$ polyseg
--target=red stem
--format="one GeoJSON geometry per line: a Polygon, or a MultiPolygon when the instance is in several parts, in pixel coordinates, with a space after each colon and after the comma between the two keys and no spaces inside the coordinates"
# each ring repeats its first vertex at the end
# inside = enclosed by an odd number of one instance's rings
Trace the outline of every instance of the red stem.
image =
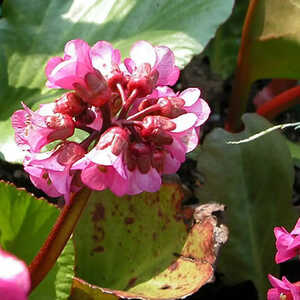
{"type": "Polygon", "coordinates": [[[259,107],[256,112],[260,115],[270,120],[274,119],[277,115],[295,105],[296,104],[300,103],[300,86],[297,86],[293,88],[286,91],[285,91],[259,107]]]}
{"type": "Polygon", "coordinates": [[[135,89],[134,89],[126,100],[126,102],[121,111],[118,118],[120,121],[120,119],[124,119],[133,102],[136,98],[137,94],[137,90],[135,89]]]}
{"type": "Polygon", "coordinates": [[[29,270],[31,279],[31,291],[41,282],[52,268],[56,262],[59,256],[64,248],[72,233],[79,219],[79,218],[87,203],[91,193],[90,189],[85,188],[80,191],[72,196],[69,204],[65,205],[51,231],[43,245],[36,256],[33,260],[29,266],[29,270]]]}
{"type": "Polygon", "coordinates": [[[236,73],[235,80],[233,86],[232,93],[229,105],[229,111],[227,119],[225,123],[225,129],[231,132],[237,132],[242,129],[242,125],[241,116],[245,112],[247,104],[249,91],[252,83],[250,77],[249,52],[251,48],[251,37],[250,33],[252,20],[256,7],[260,0],[251,0],[248,9],[243,28],[242,35],[241,45],[239,51],[237,63],[236,73]]]}
{"type": "Polygon", "coordinates": [[[137,120],[142,119],[146,116],[150,114],[155,112],[159,112],[161,110],[161,106],[159,104],[155,104],[155,105],[150,106],[141,111],[137,112],[136,114],[132,115],[126,119],[129,121],[132,120],[137,120]]]}

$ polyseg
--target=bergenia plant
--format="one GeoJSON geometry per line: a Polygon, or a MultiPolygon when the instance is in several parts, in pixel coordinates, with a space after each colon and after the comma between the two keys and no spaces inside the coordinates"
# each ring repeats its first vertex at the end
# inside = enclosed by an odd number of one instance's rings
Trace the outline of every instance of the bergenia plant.
{"type": "Polygon", "coordinates": [[[62,88],[70,91],[51,103],[42,105],[34,112],[24,105],[24,110],[17,110],[12,117],[12,125],[16,133],[16,142],[22,147],[28,149],[24,163],[25,169],[36,186],[52,197],[64,196],[65,202],[69,202],[71,193],[77,192],[85,186],[100,191],[108,188],[118,196],[139,194],[144,191],[155,192],[161,187],[161,175],[176,173],[188,152],[192,151],[198,145],[200,127],[207,119],[210,113],[209,105],[200,97],[200,89],[192,88],[176,93],[169,86],[175,84],[179,76],[179,70],[176,66],[173,52],[166,46],[153,46],[144,40],[134,44],[130,52],[130,57],[121,61],[121,52],[106,41],[100,41],[91,47],[84,40],[72,40],[66,44],[64,57],[53,57],[46,66],[47,86],[51,88],[62,88]],[[74,133],[75,128],[86,131],[89,135],[79,143],[68,140],[74,133]],[[41,152],[43,148],[53,141],[59,141],[51,151],[41,152]]]}
{"type": "Polygon", "coordinates": [[[293,195],[296,205],[299,197],[299,183],[294,182],[294,170],[299,180],[300,156],[299,137],[294,129],[287,140],[277,129],[299,128],[299,114],[296,106],[299,102],[300,54],[300,1],[264,0],[235,1],[231,0],[173,0],[153,1],[55,0],[36,3],[11,0],[0,2],[0,157],[11,162],[23,162],[22,166],[0,161],[5,178],[46,199],[40,199],[6,182],[0,182],[0,299],[60,300],[93,299],[171,299],[184,298],[198,291],[201,299],[222,299],[228,294],[233,298],[257,300],[300,300],[300,275],[293,276],[285,270],[299,261],[300,237],[300,220],[291,231],[297,217],[290,202],[293,195]],[[226,242],[226,246],[216,262],[220,246],[226,242]]]}

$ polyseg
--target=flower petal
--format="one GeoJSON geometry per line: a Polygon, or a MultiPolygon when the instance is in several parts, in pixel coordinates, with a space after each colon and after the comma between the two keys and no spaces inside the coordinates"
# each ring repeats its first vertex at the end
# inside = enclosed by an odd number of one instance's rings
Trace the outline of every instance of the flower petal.
{"type": "Polygon", "coordinates": [[[130,51],[130,56],[137,66],[137,67],[142,64],[144,63],[148,63],[153,67],[155,66],[157,59],[157,55],[153,46],[149,43],[145,41],[137,41],[133,46],[130,51]]]}

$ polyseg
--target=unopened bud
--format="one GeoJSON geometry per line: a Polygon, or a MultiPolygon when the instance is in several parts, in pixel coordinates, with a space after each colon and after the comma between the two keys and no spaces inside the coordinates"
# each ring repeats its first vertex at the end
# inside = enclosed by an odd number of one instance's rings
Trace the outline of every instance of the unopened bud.
{"type": "Polygon", "coordinates": [[[78,143],[72,142],[67,142],[58,150],[59,152],[57,159],[58,163],[59,163],[62,165],[68,166],[72,164],[84,156],[86,152],[84,148],[80,145],[78,143]]]}
{"type": "Polygon", "coordinates": [[[164,161],[165,157],[165,153],[163,151],[155,150],[152,154],[152,158],[151,162],[154,169],[155,168],[158,172],[162,173],[163,171],[164,161]]]}
{"type": "Polygon", "coordinates": [[[56,104],[54,112],[59,113],[66,114],[72,117],[76,116],[83,112],[86,108],[86,104],[74,93],[69,92],[69,93],[64,94],[63,96],[56,100],[56,104]]]}
{"type": "Polygon", "coordinates": [[[86,87],[84,87],[78,83],[74,83],[74,88],[79,96],[87,103],[97,107],[99,107],[106,103],[110,98],[111,96],[111,91],[109,88],[105,79],[100,72],[95,70],[95,72],[93,73],[88,73],[86,74],[84,80],[85,78],[86,87]]]}
{"type": "Polygon", "coordinates": [[[128,142],[128,133],[126,130],[119,127],[112,127],[105,131],[102,135],[96,147],[98,149],[102,150],[108,147],[111,147],[111,151],[114,155],[118,156],[124,149],[126,146],[128,142]]]}
{"type": "Polygon", "coordinates": [[[96,116],[95,112],[94,112],[89,109],[87,109],[82,112],[82,113],[75,117],[75,120],[83,124],[83,125],[87,125],[92,123],[95,120],[96,116]]]}
{"type": "Polygon", "coordinates": [[[133,171],[136,167],[136,158],[132,153],[129,148],[128,150],[127,148],[127,151],[125,153],[125,163],[127,167],[127,168],[129,171],[133,171]]]}
{"type": "Polygon", "coordinates": [[[185,104],[184,100],[176,97],[169,97],[167,98],[160,98],[157,103],[161,108],[161,115],[173,119],[171,118],[175,118],[185,113],[186,112],[183,108],[184,104],[185,104]]]}
{"type": "Polygon", "coordinates": [[[175,129],[176,128],[176,124],[169,119],[165,117],[159,116],[146,116],[143,120],[143,128],[141,132],[142,136],[146,137],[150,135],[152,135],[153,130],[157,128],[159,128],[164,131],[170,131],[175,129]]]}
{"type": "Polygon", "coordinates": [[[148,99],[149,98],[142,100],[138,107],[138,111],[141,111],[157,103],[157,99],[152,98],[148,99]]]}
{"type": "Polygon", "coordinates": [[[46,124],[49,129],[54,129],[54,130],[48,137],[48,142],[50,142],[59,139],[65,139],[73,135],[74,133],[75,125],[73,119],[68,115],[58,114],[58,113],[53,115],[46,118],[46,124]]]}
{"type": "Polygon", "coordinates": [[[149,94],[151,93],[157,82],[159,75],[157,70],[152,70],[150,64],[146,63],[140,65],[136,71],[130,79],[127,86],[129,93],[130,93],[134,90],[138,91],[137,92],[137,97],[144,97],[149,94]]]}
{"type": "Polygon", "coordinates": [[[127,76],[126,76],[123,74],[118,70],[114,70],[113,73],[113,74],[108,80],[108,87],[114,92],[118,92],[118,90],[117,85],[119,84],[124,88],[126,87],[128,80],[127,76]]]}
{"type": "Polygon", "coordinates": [[[132,143],[130,146],[130,150],[131,150],[133,155],[135,158],[139,171],[144,174],[148,172],[150,170],[151,166],[151,147],[144,143],[132,143]]]}
{"type": "Polygon", "coordinates": [[[155,128],[151,133],[151,134],[147,136],[148,140],[152,142],[157,145],[170,145],[173,143],[173,139],[172,136],[165,131],[159,128],[155,128]]]}

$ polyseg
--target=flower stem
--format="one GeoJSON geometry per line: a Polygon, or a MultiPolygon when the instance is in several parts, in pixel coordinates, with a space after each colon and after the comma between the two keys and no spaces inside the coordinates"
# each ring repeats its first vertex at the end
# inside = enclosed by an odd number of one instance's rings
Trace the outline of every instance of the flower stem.
{"type": "Polygon", "coordinates": [[[118,90],[122,101],[122,102],[123,107],[126,103],[126,99],[124,90],[121,84],[119,82],[116,86],[118,90]]]}
{"type": "Polygon", "coordinates": [[[56,262],[61,253],[70,237],[78,221],[80,216],[84,209],[87,203],[91,193],[90,189],[85,188],[80,191],[72,196],[69,204],[62,209],[61,213],[46,240],[42,246],[38,253],[29,266],[29,270],[31,279],[31,291],[41,282],[52,268],[56,262]]]}
{"type": "Polygon", "coordinates": [[[264,104],[259,107],[256,112],[260,115],[270,120],[274,119],[277,115],[295,105],[296,104],[300,103],[300,86],[295,87],[283,92],[264,104]]]}
{"type": "Polygon", "coordinates": [[[251,23],[254,15],[255,9],[259,2],[259,0],[251,0],[248,9],[243,28],[242,35],[241,46],[239,50],[238,58],[237,63],[236,74],[229,105],[229,111],[227,119],[225,125],[225,129],[231,132],[237,132],[242,129],[242,125],[241,116],[245,112],[248,100],[248,96],[252,82],[250,74],[249,56],[249,52],[251,49],[251,37],[250,33],[251,27],[251,23]]]}
{"type": "Polygon", "coordinates": [[[120,121],[120,119],[124,119],[133,102],[136,98],[137,94],[137,90],[135,89],[134,89],[126,100],[126,102],[121,111],[118,118],[120,121]]]}
{"type": "Polygon", "coordinates": [[[132,115],[126,119],[129,121],[132,120],[137,120],[142,119],[146,116],[151,114],[155,112],[159,112],[161,110],[161,106],[157,104],[150,106],[141,111],[137,112],[136,114],[132,115]]]}
{"type": "Polygon", "coordinates": [[[103,120],[103,124],[101,130],[101,134],[108,129],[111,125],[111,110],[109,104],[110,103],[106,103],[100,108],[101,110],[103,120]]]}

